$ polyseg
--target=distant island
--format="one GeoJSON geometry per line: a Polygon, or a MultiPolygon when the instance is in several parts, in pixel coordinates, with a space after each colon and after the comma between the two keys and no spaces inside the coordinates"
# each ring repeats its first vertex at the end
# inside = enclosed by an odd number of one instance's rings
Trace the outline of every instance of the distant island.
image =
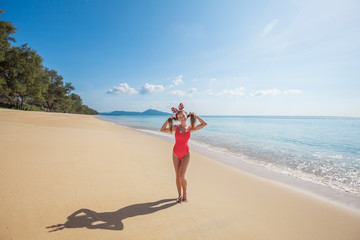
{"type": "Polygon", "coordinates": [[[171,115],[170,113],[162,112],[157,110],[151,109],[149,109],[143,112],[139,112],[123,111],[116,111],[105,113],[98,113],[101,115],[156,115],[158,116],[171,115]]]}

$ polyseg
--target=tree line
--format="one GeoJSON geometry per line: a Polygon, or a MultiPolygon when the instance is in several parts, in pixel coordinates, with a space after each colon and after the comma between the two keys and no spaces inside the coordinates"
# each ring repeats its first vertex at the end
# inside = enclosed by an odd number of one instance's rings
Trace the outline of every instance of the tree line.
{"type": "MultiPolygon", "coordinates": [[[[24,110],[31,110],[57,112],[74,113],[97,115],[99,113],[83,104],[80,96],[70,92],[76,89],[69,83],[65,83],[62,76],[58,74],[55,70],[50,69],[42,65],[43,59],[35,50],[29,47],[27,43],[20,46],[11,46],[16,40],[12,36],[17,30],[12,23],[2,20],[0,15],[0,107],[14,108],[24,110]]],[[[0,8],[0,14],[5,13],[0,8]]]]}

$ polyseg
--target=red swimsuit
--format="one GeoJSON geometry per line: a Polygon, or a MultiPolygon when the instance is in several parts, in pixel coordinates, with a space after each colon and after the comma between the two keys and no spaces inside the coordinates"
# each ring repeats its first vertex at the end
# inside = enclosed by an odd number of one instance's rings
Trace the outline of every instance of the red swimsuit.
{"type": "Polygon", "coordinates": [[[176,156],[180,159],[184,158],[185,156],[189,151],[188,141],[190,138],[190,133],[189,126],[186,132],[182,133],[178,130],[178,125],[175,134],[175,144],[173,150],[176,156]]]}

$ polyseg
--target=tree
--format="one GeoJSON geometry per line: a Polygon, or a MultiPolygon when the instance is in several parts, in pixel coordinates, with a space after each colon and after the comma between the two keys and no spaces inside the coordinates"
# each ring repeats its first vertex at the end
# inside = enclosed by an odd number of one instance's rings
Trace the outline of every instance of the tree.
{"type": "Polygon", "coordinates": [[[32,99],[41,99],[43,93],[46,89],[48,79],[43,71],[42,58],[33,50],[25,44],[19,47],[11,47],[5,54],[5,60],[0,63],[1,77],[5,80],[6,84],[4,87],[4,94],[10,103],[22,109],[27,100],[32,99]]]}
{"type": "Polygon", "coordinates": [[[94,115],[98,115],[98,112],[97,111],[90,108],[86,105],[82,105],[84,106],[84,111],[82,112],[83,114],[94,115]]]}
{"type": "MultiPolygon", "coordinates": [[[[16,29],[11,23],[6,21],[0,20],[0,100],[4,97],[6,89],[6,82],[4,76],[3,78],[3,73],[4,69],[2,67],[1,69],[1,64],[5,59],[5,54],[9,49],[11,45],[11,42],[16,42],[15,38],[11,37],[11,35],[15,33],[16,29]]],[[[4,11],[0,9],[0,14],[4,13],[4,11]]],[[[0,18],[1,20],[1,15],[0,18]]]]}
{"type": "Polygon", "coordinates": [[[72,93],[70,96],[73,102],[72,105],[71,112],[76,113],[82,113],[84,110],[84,106],[83,106],[81,97],[79,95],[72,93]]]}
{"type": "MultiPolygon", "coordinates": [[[[63,77],[56,72],[55,70],[51,70],[47,68],[45,70],[50,80],[50,82],[44,95],[44,98],[46,103],[46,107],[51,111],[59,110],[63,107],[67,107],[65,106],[71,103],[67,97],[66,97],[74,88],[70,83],[66,83],[64,87],[63,77]]],[[[71,106],[69,107],[71,110],[71,106]]]]}
{"type": "MultiPolygon", "coordinates": [[[[10,48],[11,44],[10,42],[16,42],[15,38],[14,38],[10,36],[16,32],[16,28],[9,22],[1,20],[0,19],[0,61],[3,61],[4,59],[5,52],[10,48]]],[[[0,14],[4,13],[4,11],[0,9],[0,14]]]]}

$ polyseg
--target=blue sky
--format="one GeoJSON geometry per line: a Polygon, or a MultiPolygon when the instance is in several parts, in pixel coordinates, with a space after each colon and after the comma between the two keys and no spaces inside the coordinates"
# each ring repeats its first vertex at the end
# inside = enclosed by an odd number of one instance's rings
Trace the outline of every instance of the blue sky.
{"type": "Polygon", "coordinates": [[[42,1],[34,0],[30,1],[4,0],[0,6],[3,10],[2,19],[12,22],[18,29],[15,37],[19,44],[27,43],[43,57],[45,66],[55,70],[64,77],[64,81],[72,83],[85,104],[101,112],[118,110],[142,111],[151,108],[169,112],[171,107],[183,102],[186,110],[200,114],[223,115],[301,115],[360,116],[360,1],[353,0],[325,1],[296,0],[260,1],[204,1],[168,1],[162,0],[124,1],[98,0],[42,1]]]}

